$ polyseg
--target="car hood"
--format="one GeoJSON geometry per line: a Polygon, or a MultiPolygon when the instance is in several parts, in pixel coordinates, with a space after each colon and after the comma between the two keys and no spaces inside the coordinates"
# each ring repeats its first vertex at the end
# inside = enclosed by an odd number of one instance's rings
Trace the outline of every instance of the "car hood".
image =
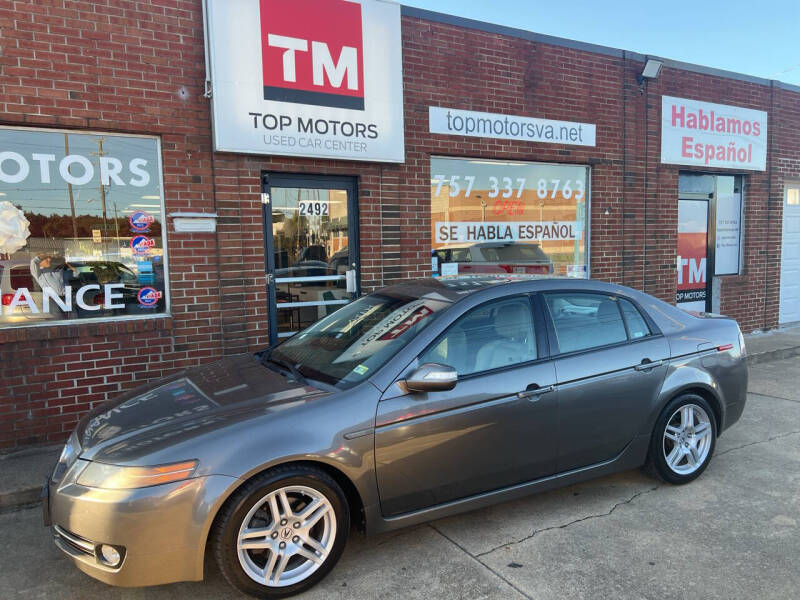
{"type": "Polygon", "coordinates": [[[114,458],[138,454],[135,448],[161,446],[165,443],[176,443],[237,421],[246,420],[271,409],[277,410],[327,394],[324,390],[299,383],[265,367],[251,353],[231,357],[209,364],[188,369],[169,377],[156,380],[144,386],[128,392],[88,414],[80,423],[77,431],[83,458],[114,462],[114,458]]]}

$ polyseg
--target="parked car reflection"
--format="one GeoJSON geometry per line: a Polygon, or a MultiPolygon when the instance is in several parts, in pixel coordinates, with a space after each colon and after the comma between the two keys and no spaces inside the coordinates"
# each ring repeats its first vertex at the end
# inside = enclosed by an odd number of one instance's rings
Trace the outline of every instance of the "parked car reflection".
{"type": "Polygon", "coordinates": [[[458,263],[459,273],[501,274],[506,273],[531,274],[553,274],[553,261],[542,249],[539,244],[531,243],[491,242],[469,245],[444,247],[432,251],[432,255],[438,258],[439,264],[448,263],[458,263]]]}

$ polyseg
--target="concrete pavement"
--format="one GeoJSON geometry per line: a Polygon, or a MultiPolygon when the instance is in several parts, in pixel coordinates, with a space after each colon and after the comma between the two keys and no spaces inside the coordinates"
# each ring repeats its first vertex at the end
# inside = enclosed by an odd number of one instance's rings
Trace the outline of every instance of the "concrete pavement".
{"type": "MultiPolygon", "coordinates": [[[[800,571],[796,566],[800,543],[800,358],[756,364],[751,370],[748,404],[741,420],[721,437],[707,472],[692,484],[679,487],[661,484],[634,470],[371,539],[352,536],[341,561],[328,578],[302,598],[468,598],[671,598],[782,599],[800,596],[800,571]]],[[[209,564],[206,582],[137,589],[110,588],[80,573],[54,546],[36,507],[0,514],[3,544],[0,548],[0,596],[6,599],[72,599],[102,597],[112,599],[223,599],[242,597],[227,587],[213,564],[209,564]]]]}

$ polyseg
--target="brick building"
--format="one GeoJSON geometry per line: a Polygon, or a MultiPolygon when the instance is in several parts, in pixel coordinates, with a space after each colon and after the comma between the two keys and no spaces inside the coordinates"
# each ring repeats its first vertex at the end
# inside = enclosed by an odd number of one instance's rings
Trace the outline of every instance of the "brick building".
{"type": "MultiPolygon", "coordinates": [[[[799,284],[788,281],[798,264],[798,181],[800,177],[800,89],[781,83],[404,7],[398,9],[399,40],[403,66],[391,75],[401,82],[401,159],[361,160],[322,158],[293,151],[232,152],[219,143],[226,123],[212,119],[212,102],[221,102],[223,73],[212,70],[212,87],[207,87],[206,30],[222,27],[199,0],[42,1],[0,5],[0,198],[30,223],[20,247],[0,250],[4,318],[0,319],[0,450],[62,440],[89,408],[145,381],[226,355],[263,348],[359,294],[404,278],[459,272],[551,272],[620,282],[673,302],[679,299],[738,318],[743,330],[768,329],[800,318],[799,284]],[[690,114],[697,120],[691,141],[666,149],[666,130],[685,128],[690,114]],[[744,148],[701,140],[731,134],[744,148]],[[710,110],[727,111],[717,129],[710,110]],[[523,240],[523,224],[541,228],[523,240]],[[560,133],[550,139],[543,133],[548,125],[560,133]],[[484,129],[467,133],[468,120],[484,129]],[[706,215],[699,229],[693,215],[706,215]]],[[[256,110],[252,127],[271,134],[273,122],[256,110]]],[[[325,65],[330,84],[342,60],[325,65]]]]}

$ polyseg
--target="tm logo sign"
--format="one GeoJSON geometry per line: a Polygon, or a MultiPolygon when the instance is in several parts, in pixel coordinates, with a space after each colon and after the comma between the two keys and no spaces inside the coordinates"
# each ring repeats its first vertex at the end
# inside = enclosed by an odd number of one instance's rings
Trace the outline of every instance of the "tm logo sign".
{"type": "Polygon", "coordinates": [[[364,78],[361,4],[344,0],[260,0],[262,56],[264,99],[269,100],[359,110],[364,110],[364,78]]]}

